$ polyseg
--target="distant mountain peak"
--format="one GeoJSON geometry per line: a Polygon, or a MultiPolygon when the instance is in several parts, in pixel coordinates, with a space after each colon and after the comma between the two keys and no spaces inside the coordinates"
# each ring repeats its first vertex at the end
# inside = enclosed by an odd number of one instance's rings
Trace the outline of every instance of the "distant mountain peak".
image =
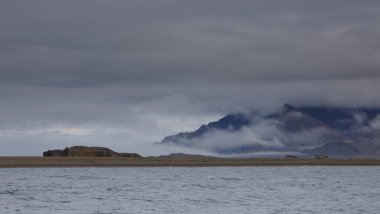
{"type": "Polygon", "coordinates": [[[285,103],[282,107],[280,111],[283,113],[289,112],[293,112],[298,110],[296,108],[289,104],[285,103]]]}
{"type": "Polygon", "coordinates": [[[165,137],[159,144],[174,144],[179,146],[194,147],[221,154],[239,154],[261,152],[272,152],[287,151],[298,152],[306,154],[317,153],[327,153],[333,155],[365,155],[380,154],[380,138],[375,134],[374,129],[370,124],[377,118],[380,117],[380,108],[350,108],[328,107],[295,107],[286,103],[278,111],[271,114],[261,114],[257,112],[248,114],[234,113],[236,114],[229,114],[218,120],[204,125],[192,132],[185,132],[165,137]]]}

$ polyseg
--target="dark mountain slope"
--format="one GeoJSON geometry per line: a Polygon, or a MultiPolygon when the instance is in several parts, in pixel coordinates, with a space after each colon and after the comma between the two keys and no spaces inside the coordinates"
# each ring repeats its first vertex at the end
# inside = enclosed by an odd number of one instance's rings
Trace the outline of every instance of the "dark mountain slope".
{"type": "Polygon", "coordinates": [[[163,143],[180,143],[185,141],[194,139],[202,137],[205,134],[212,131],[219,130],[225,130],[234,131],[238,130],[244,126],[249,126],[251,123],[251,118],[255,115],[253,114],[246,115],[242,114],[230,114],[217,121],[213,122],[211,122],[207,125],[203,125],[195,131],[193,132],[182,132],[178,134],[166,137],[160,142],[163,143]]]}
{"type": "Polygon", "coordinates": [[[370,126],[373,121],[380,118],[380,109],[372,108],[342,108],[320,107],[302,107],[296,108],[286,103],[279,111],[268,115],[250,114],[230,114],[219,120],[202,126],[194,132],[186,132],[166,137],[159,144],[175,144],[181,146],[204,148],[212,152],[221,153],[236,154],[258,152],[285,151],[302,152],[310,154],[321,153],[340,156],[345,155],[380,155],[380,131],[375,127],[370,126]],[[221,141],[220,147],[215,146],[217,140],[221,141]],[[212,143],[214,146],[207,146],[212,143]]]}
{"type": "Polygon", "coordinates": [[[328,107],[330,108],[322,107],[301,107],[296,109],[300,110],[298,111],[304,112],[316,118],[334,128],[339,130],[346,131],[356,128],[358,124],[362,126],[365,125],[369,126],[369,121],[373,120],[376,116],[380,114],[380,109],[372,108],[334,108],[328,107]]]}
{"type": "Polygon", "coordinates": [[[320,155],[339,156],[355,156],[360,155],[360,151],[353,145],[349,143],[343,142],[333,142],[323,145],[323,146],[311,149],[307,149],[303,150],[303,153],[306,153],[312,155],[320,155]]]}

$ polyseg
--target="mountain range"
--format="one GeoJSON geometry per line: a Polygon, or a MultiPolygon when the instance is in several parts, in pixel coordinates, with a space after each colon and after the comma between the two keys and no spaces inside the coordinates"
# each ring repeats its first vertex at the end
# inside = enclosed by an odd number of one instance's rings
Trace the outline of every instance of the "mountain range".
{"type": "Polygon", "coordinates": [[[173,145],[199,149],[221,155],[274,154],[326,155],[333,156],[380,156],[380,108],[350,108],[328,107],[294,107],[286,103],[279,111],[268,114],[264,114],[256,112],[229,114],[219,120],[203,125],[193,132],[183,132],[173,135],[165,137],[159,144],[164,145],[173,145]]]}

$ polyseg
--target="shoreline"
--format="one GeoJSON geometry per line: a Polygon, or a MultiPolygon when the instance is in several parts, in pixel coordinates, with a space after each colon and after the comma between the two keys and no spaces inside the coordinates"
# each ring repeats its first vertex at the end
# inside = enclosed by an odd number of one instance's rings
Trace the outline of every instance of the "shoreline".
{"type": "Polygon", "coordinates": [[[211,157],[203,158],[194,158],[172,157],[168,158],[158,157],[129,158],[115,157],[0,157],[0,168],[36,168],[59,167],[242,167],[279,166],[380,166],[380,158],[339,158],[324,159],[302,158],[296,158],[292,159],[288,158],[233,158],[217,158],[211,157]]]}

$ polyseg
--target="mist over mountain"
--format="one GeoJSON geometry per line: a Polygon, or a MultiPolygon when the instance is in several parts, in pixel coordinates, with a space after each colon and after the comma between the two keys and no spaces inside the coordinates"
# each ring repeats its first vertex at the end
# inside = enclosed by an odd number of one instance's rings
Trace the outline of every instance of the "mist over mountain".
{"type": "Polygon", "coordinates": [[[380,108],[349,108],[327,107],[294,107],[286,103],[281,109],[276,112],[268,114],[263,114],[259,112],[229,114],[219,120],[202,126],[198,129],[192,132],[183,132],[173,135],[165,137],[159,144],[164,145],[175,145],[184,147],[201,149],[223,155],[270,154],[278,154],[293,153],[305,155],[316,155],[321,154],[335,156],[376,156],[380,155],[380,108]]]}

